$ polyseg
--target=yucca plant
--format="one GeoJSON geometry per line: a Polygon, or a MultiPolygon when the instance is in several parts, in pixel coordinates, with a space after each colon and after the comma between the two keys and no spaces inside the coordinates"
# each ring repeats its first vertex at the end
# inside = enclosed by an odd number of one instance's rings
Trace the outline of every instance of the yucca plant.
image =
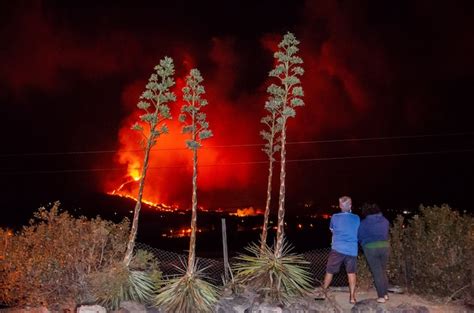
{"type": "Polygon", "coordinates": [[[132,301],[144,304],[149,304],[156,293],[157,287],[160,285],[162,276],[156,261],[151,253],[143,250],[138,250],[131,262],[130,266],[126,266],[123,262],[118,262],[105,271],[95,273],[90,276],[90,282],[91,290],[96,302],[105,307],[112,310],[118,309],[122,301],[132,301]]]}
{"type": "Polygon", "coordinates": [[[292,252],[293,247],[284,240],[282,255],[277,258],[272,248],[265,244],[259,245],[255,243],[251,243],[246,249],[250,254],[242,254],[237,257],[238,262],[232,267],[236,273],[235,279],[238,282],[249,287],[258,293],[264,299],[273,303],[288,305],[291,299],[307,295],[312,292],[312,280],[308,266],[309,262],[305,260],[303,256],[292,252]]]}
{"type": "Polygon", "coordinates": [[[217,287],[204,279],[204,272],[205,268],[199,268],[197,259],[194,264],[194,269],[190,275],[187,270],[187,264],[181,259],[183,267],[178,269],[182,274],[164,280],[161,288],[160,288],[153,304],[166,312],[178,312],[182,313],[199,312],[212,312],[214,305],[219,301],[219,291],[217,287]]]}

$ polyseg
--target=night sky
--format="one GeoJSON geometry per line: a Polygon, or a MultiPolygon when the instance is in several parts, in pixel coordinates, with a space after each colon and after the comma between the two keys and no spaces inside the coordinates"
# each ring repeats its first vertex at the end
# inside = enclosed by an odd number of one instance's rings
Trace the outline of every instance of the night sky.
{"type": "MultiPolygon", "coordinates": [[[[154,66],[166,55],[175,61],[177,86],[182,88],[184,76],[195,66],[202,72],[209,104],[206,110],[214,135],[201,151],[199,201],[206,208],[264,206],[267,173],[266,156],[256,144],[264,143],[259,136],[267,86],[272,82],[267,75],[273,65],[272,53],[284,33],[291,30],[299,40],[305,71],[302,81],[306,106],[297,109],[297,115],[288,125],[287,207],[296,209],[306,203],[315,208],[327,207],[344,194],[352,196],[356,206],[368,201],[376,201],[384,208],[415,208],[420,204],[447,204],[473,212],[474,178],[474,127],[472,109],[474,102],[474,1],[433,2],[429,1],[264,1],[23,1],[3,1],[0,5],[0,102],[2,143],[0,147],[0,206],[6,221],[54,200],[84,199],[91,194],[105,194],[127,181],[127,169],[136,160],[141,160],[137,136],[129,129],[137,116],[136,103],[154,66]]],[[[146,195],[152,200],[188,207],[191,199],[191,176],[189,153],[185,149],[177,119],[181,102],[171,106],[175,118],[169,123],[171,134],[159,140],[153,152],[146,195]]]]}

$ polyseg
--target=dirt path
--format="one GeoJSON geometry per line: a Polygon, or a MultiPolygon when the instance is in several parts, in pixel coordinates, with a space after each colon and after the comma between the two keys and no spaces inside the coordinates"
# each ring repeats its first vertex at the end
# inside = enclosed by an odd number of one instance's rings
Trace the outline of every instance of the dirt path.
{"type": "MultiPolygon", "coordinates": [[[[380,306],[384,306],[388,308],[394,308],[402,304],[418,305],[427,307],[430,313],[474,313],[474,309],[469,309],[462,305],[456,304],[441,304],[432,302],[415,295],[389,293],[390,299],[384,304],[379,304],[380,306]]],[[[336,303],[342,309],[344,313],[351,312],[353,305],[349,303],[349,295],[348,291],[340,290],[331,291],[329,297],[333,298],[336,303]]],[[[358,302],[366,299],[376,299],[377,297],[375,290],[370,290],[368,291],[358,291],[356,295],[358,302]]]]}

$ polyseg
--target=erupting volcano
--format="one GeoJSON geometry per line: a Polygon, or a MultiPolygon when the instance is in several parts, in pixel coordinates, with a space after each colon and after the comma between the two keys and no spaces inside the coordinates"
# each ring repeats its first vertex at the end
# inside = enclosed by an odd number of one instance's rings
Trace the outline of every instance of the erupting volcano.
{"type": "MultiPolygon", "coordinates": [[[[203,208],[214,210],[221,208],[239,208],[260,205],[249,202],[250,198],[241,192],[254,194],[261,185],[260,163],[255,161],[265,161],[264,156],[261,152],[259,133],[259,111],[262,106],[264,93],[251,97],[247,95],[237,98],[231,97],[234,79],[228,68],[236,61],[229,43],[215,40],[211,56],[216,65],[215,70],[209,72],[207,78],[204,72],[204,83],[209,104],[206,111],[209,123],[214,135],[199,151],[198,199],[203,208]],[[238,107],[243,103],[250,103],[256,112],[249,111],[244,113],[238,107]],[[244,145],[251,142],[257,145],[244,145]]],[[[166,121],[170,133],[158,137],[156,144],[151,151],[145,185],[143,202],[159,210],[174,211],[190,209],[192,166],[191,151],[187,149],[185,143],[187,138],[181,132],[181,127],[177,120],[182,104],[182,94],[181,90],[184,85],[183,76],[194,63],[188,55],[177,69],[176,86],[174,90],[178,100],[170,105],[172,120],[166,121]]],[[[122,103],[130,113],[124,120],[119,131],[119,148],[116,154],[116,162],[127,167],[127,171],[119,177],[113,177],[107,184],[107,194],[136,199],[143,160],[143,149],[140,144],[140,134],[129,128],[140,119],[136,104],[145,85],[145,81],[136,81],[127,86],[122,93],[122,103]]]]}

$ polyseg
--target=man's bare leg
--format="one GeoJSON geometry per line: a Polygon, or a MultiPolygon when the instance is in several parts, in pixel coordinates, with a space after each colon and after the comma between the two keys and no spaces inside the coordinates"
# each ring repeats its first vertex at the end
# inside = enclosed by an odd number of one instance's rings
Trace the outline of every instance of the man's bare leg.
{"type": "Polygon", "coordinates": [[[355,295],[356,281],[356,274],[354,273],[348,273],[348,278],[350,294],[350,301],[351,303],[355,303],[356,301],[355,295]]]}
{"type": "Polygon", "coordinates": [[[326,292],[333,278],[333,274],[332,273],[328,273],[326,272],[324,280],[324,284],[323,286],[324,292],[326,292]]]}

